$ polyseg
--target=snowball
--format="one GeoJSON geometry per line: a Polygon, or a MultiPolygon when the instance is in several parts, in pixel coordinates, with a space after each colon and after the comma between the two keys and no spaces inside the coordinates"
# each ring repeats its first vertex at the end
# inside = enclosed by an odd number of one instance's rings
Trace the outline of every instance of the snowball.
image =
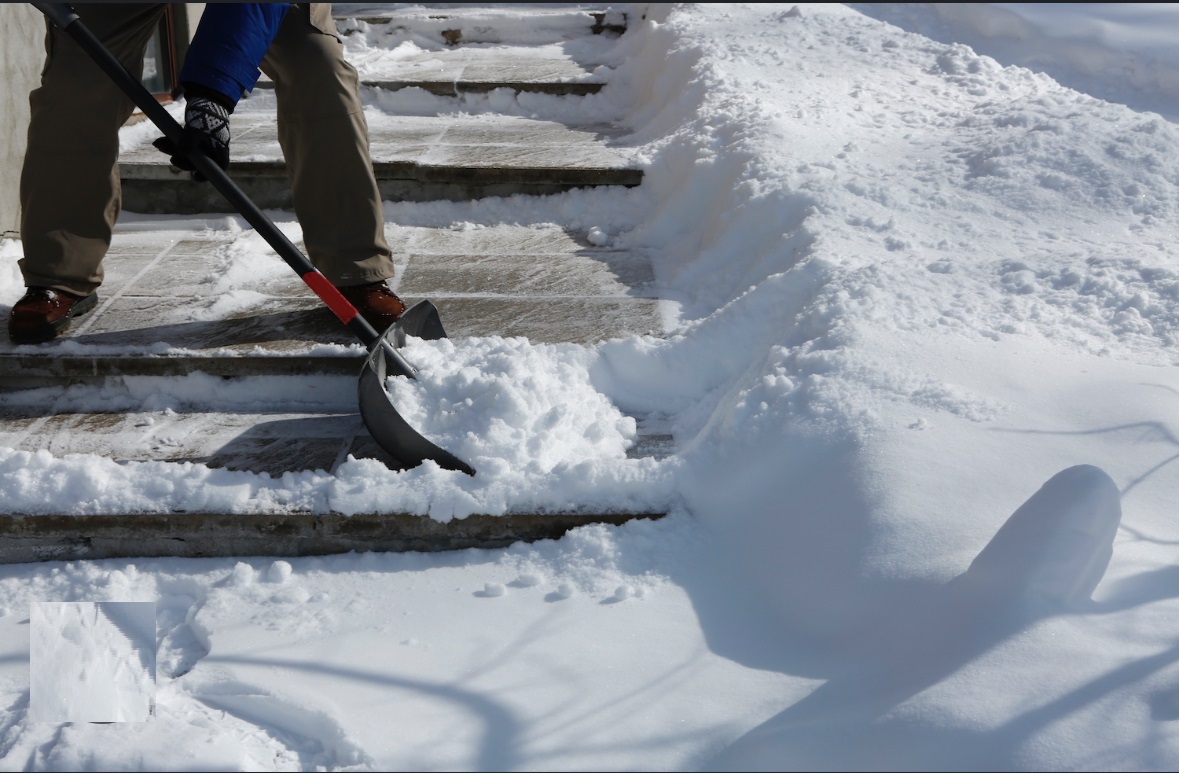
{"type": "Polygon", "coordinates": [[[292,566],[289,562],[282,560],[277,560],[269,568],[267,574],[267,578],[269,582],[280,584],[285,582],[292,575],[292,566]]]}
{"type": "Polygon", "coordinates": [[[534,587],[540,584],[542,580],[538,574],[532,573],[523,573],[513,583],[515,586],[523,588],[528,587],[534,587]]]}
{"type": "Polygon", "coordinates": [[[250,565],[243,562],[237,562],[233,568],[230,579],[230,584],[235,587],[244,587],[250,585],[254,582],[255,576],[254,570],[250,565]]]}
{"type": "Polygon", "coordinates": [[[595,226],[590,229],[587,234],[587,239],[593,246],[609,246],[611,240],[607,234],[600,228],[595,226]]]}

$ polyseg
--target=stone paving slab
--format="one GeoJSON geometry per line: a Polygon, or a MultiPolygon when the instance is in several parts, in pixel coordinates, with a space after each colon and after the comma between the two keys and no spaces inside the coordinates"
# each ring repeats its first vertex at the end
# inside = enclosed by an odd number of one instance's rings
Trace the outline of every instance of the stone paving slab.
{"type": "Polygon", "coordinates": [[[46,346],[27,354],[28,349],[0,354],[0,391],[39,388],[58,385],[100,384],[106,379],[132,377],[176,377],[198,372],[217,377],[236,378],[255,376],[282,376],[345,375],[355,378],[359,375],[363,352],[358,348],[354,356],[318,356],[304,353],[299,349],[272,355],[258,356],[229,351],[202,356],[197,353],[183,351],[162,355],[90,353],[72,351],[46,346]]]}
{"type": "MultiPolygon", "coordinates": [[[[583,45],[578,48],[578,58],[574,58],[566,45],[553,44],[544,46],[516,47],[492,46],[465,46],[435,50],[416,50],[408,54],[394,48],[374,48],[362,52],[346,51],[349,62],[356,67],[364,87],[391,90],[420,88],[440,96],[457,96],[467,93],[486,93],[498,88],[506,88],[514,91],[560,95],[584,95],[598,93],[605,83],[592,73],[597,65],[592,56],[586,56],[583,45]]],[[[274,84],[265,75],[257,82],[257,88],[272,89],[274,84]]]]}
{"type": "MultiPolygon", "coordinates": [[[[500,115],[394,116],[372,108],[366,110],[374,169],[384,200],[467,200],[478,197],[554,193],[578,187],[606,185],[633,186],[642,183],[642,171],[633,167],[628,151],[611,145],[621,134],[610,126],[571,127],[555,122],[500,115]]],[[[146,140],[119,154],[125,210],[149,214],[189,214],[233,211],[208,183],[197,183],[176,169],[146,140]]],[[[273,113],[267,112],[268,98],[246,100],[233,119],[231,176],[260,207],[288,209],[292,207],[285,163],[278,142],[273,113]]]]}
{"type": "MultiPolygon", "coordinates": [[[[47,450],[58,457],[70,454],[95,454],[118,461],[161,461],[201,463],[210,467],[281,475],[285,472],[312,471],[332,472],[349,457],[376,459],[395,469],[397,464],[370,438],[358,413],[326,407],[346,402],[355,394],[355,379],[339,378],[317,381],[316,390],[325,406],[321,411],[217,411],[215,394],[209,394],[207,406],[194,405],[185,410],[125,411],[107,413],[54,411],[50,394],[43,405],[0,405],[0,446],[26,451],[47,450]]],[[[671,437],[660,423],[637,419],[638,439],[627,455],[631,458],[663,458],[670,453],[671,437]]]]}
{"type": "MultiPolygon", "coordinates": [[[[41,346],[17,346],[0,339],[0,374],[9,388],[68,382],[77,383],[127,375],[173,376],[196,371],[225,376],[327,373],[355,376],[364,351],[294,273],[276,259],[266,272],[253,272],[250,287],[223,291],[219,273],[228,260],[257,260],[260,256],[232,257],[233,236],[214,233],[166,232],[118,233],[105,263],[106,277],[97,308],[76,322],[68,337],[41,346]]],[[[645,254],[598,247],[558,227],[494,226],[464,230],[390,226],[387,230],[398,268],[392,286],[410,302],[430,298],[439,308],[450,336],[523,336],[537,342],[589,344],[628,335],[663,335],[662,317],[649,258],[645,254]]]]}
{"type": "Polygon", "coordinates": [[[585,299],[570,297],[558,301],[510,301],[506,299],[459,298],[438,298],[433,300],[453,337],[484,334],[479,332],[493,327],[502,337],[523,336],[536,343],[563,343],[574,337],[580,343],[596,343],[632,335],[661,335],[662,325],[657,302],[652,300],[629,301],[618,299],[585,299]]]}
{"type": "Polygon", "coordinates": [[[455,6],[442,8],[421,6],[376,9],[367,4],[333,4],[333,14],[340,32],[344,35],[366,32],[372,26],[390,31],[411,30],[414,35],[428,37],[449,45],[476,43],[508,43],[522,45],[550,42],[554,40],[606,33],[617,35],[625,31],[628,20],[627,15],[604,8],[568,7],[546,7],[536,4],[506,3],[502,4],[455,6]],[[528,25],[519,25],[518,18],[522,10],[528,11],[528,25]]]}
{"type": "Polygon", "coordinates": [[[412,296],[433,297],[440,295],[541,295],[553,297],[591,295],[636,296],[649,291],[653,278],[650,263],[629,253],[600,252],[592,256],[563,254],[545,255],[432,255],[429,260],[411,260],[399,284],[399,289],[412,296]]]}
{"type": "MultiPolygon", "coordinates": [[[[533,151],[532,155],[514,162],[512,167],[542,169],[583,168],[635,172],[627,152],[609,146],[623,135],[622,131],[607,125],[571,127],[558,122],[503,115],[394,116],[369,107],[366,112],[374,168],[399,162],[440,166],[483,168],[504,167],[502,160],[489,161],[483,156],[485,152],[533,151]]],[[[235,113],[233,119],[232,155],[234,164],[283,164],[283,159],[273,114],[266,112],[266,104],[257,107],[243,103],[248,109],[235,113]]],[[[148,139],[120,153],[120,165],[134,169],[132,179],[146,177],[167,178],[168,158],[152,146],[148,139]]]]}
{"type": "MultiPolygon", "coordinates": [[[[151,325],[151,307],[147,301],[142,312],[107,318],[103,324],[126,329],[80,334],[52,344],[16,347],[6,342],[0,345],[0,389],[32,388],[56,384],[100,383],[105,378],[132,376],[180,376],[195,372],[224,377],[333,374],[357,376],[364,353],[329,313],[317,307],[298,312],[269,313],[233,321],[192,323],[187,325],[151,325]],[[316,339],[350,347],[344,351],[316,351],[316,339]],[[140,347],[140,351],[124,351],[127,346],[140,347]]],[[[535,343],[578,343],[587,345],[634,335],[663,335],[662,311],[657,299],[553,297],[543,298],[475,297],[406,294],[408,300],[430,299],[438,308],[450,338],[494,335],[527,338],[535,343]]],[[[299,302],[314,306],[319,301],[301,298],[299,302]]],[[[124,309],[114,306],[115,315],[124,309]]]]}
{"type": "Polygon", "coordinates": [[[181,319],[193,304],[193,299],[177,298],[160,298],[148,295],[127,295],[112,301],[98,314],[85,321],[94,324],[73,334],[70,340],[84,346],[116,346],[149,347],[158,344],[185,351],[185,356],[248,353],[264,350],[270,353],[288,353],[303,357],[308,347],[316,343],[350,343],[350,337],[338,329],[340,325],[315,297],[281,298],[263,297],[249,308],[234,311],[225,319],[167,323],[162,320],[181,319]]]}
{"type": "MultiPolygon", "coordinates": [[[[43,409],[0,408],[0,446],[29,451],[44,449],[59,457],[68,454],[96,454],[118,461],[148,461],[197,462],[212,467],[281,475],[284,471],[334,470],[356,446],[358,437],[367,437],[358,413],[315,412],[268,414],[251,413],[150,411],[142,412],[50,414],[43,409]]],[[[346,394],[352,385],[345,379],[338,379],[338,390],[346,394]]]]}

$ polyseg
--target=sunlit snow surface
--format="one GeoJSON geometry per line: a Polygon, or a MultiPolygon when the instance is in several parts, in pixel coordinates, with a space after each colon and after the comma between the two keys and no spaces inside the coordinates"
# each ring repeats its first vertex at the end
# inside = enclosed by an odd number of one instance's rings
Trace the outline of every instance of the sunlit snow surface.
{"type": "MultiPolygon", "coordinates": [[[[327,558],[115,561],[0,568],[0,766],[11,769],[702,769],[1174,769],[1179,766],[1179,613],[1174,492],[1179,489],[1177,398],[1179,134],[1166,113],[1169,64],[1148,59],[1175,18],[1173,5],[1056,5],[1070,23],[1044,22],[1045,7],[899,5],[654,5],[647,20],[631,5],[631,32],[595,51],[607,89],[583,100],[493,93],[451,103],[423,94],[374,96],[366,109],[500,111],[552,120],[620,120],[646,176],[639,189],[461,203],[387,204],[389,228],[552,224],[608,234],[612,245],[651,253],[659,292],[678,308],[667,339],[625,339],[583,349],[484,337],[410,347],[431,373],[396,398],[478,461],[476,478],[428,467],[397,475],[371,462],[349,461],[336,476],[232,477],[227,502],[306,503],[356,513],[379,501],[444,519],[524,501],[541,508],[569,499],[669,504],[667,520],[578,530],[559,541],[442,555],[352,555],[327,558]],[[29,722],[27,624],[32,601],[158,601],[160,680],[156,716],[147,723],[67,726],[29,722]],[[658,415],[676,436],[676,455],[658,462],[626,460],[632,416],[658,415]],[[1023,50],[1011,68],[969,47],[975,40],[1023,50]],[[1134,61],[1126,89],[1105,62],[1134,61]]],[[[67,510],[85,487],[92,508],[134,491],[144,507],[215,495],[217,471],[4,453],[0,490],[67,510]]],[[[2,303],[19,296],[13,245],[3,245],[2,303]]],[[[506,36],[529,22],[508,6],[498,20],[506,36]]],[[[358,56],[381,41],[367,32],[350,44],[358,56]]]]}

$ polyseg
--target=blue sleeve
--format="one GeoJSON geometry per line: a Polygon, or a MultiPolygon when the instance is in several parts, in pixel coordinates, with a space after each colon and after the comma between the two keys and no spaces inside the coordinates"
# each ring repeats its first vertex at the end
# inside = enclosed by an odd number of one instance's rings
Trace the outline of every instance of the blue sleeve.
{"type": "Polygon", "coordinates": [[[182,67],[180,81],[199,84],[223,94],[235,105],[243,92],[252,90],[260,74],[259,67],[289,8],[291,3],[207,3],[182,67]]]}

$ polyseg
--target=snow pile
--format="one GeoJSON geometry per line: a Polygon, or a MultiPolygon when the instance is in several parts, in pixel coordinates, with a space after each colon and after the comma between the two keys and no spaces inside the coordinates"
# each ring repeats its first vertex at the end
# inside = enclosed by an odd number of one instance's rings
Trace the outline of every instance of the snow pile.
{"type": "Polygon", "coordinates": [[[1179,9],[1173,3],[1095,3],[1073,4],[1037,3],[944,3],[924,4],[854,3],[848,5],[862,13],[943,42],[963,44],[1006,65],[1015,65],[1046,73],[1065,86],[1142,111],[1157,112],[1172,120],[1178,116],[1175,106],[1179,93],[1179,55],[1175,53],[1174,40],[1179,28],[1179,9]]]}
{"type": "MultiPolygon", "coordinates": [[[[1061,699],[1078,680],[1075,668],[1100,670],[1102,657],[1050,667],[1051,634],[1004,645],[1015,626],[1002,614],[970,629],[995,653],[988,667],[1044,646],[1037,675],[1008,684],[976,664],[977,650],[942,637],[969,620],[961,613],[913,617],[914,608],[954,609],[947,582],[960,574],[1021,502],[1059,471],[1081,463],[1096,464],[1122,485],[1142,485],[1126,503],[1138,527],[1153,535],[1174,534],[1165,501],[1175,444],[1166,431],[1150,449],[1134,442],[1135,429],[1164,423],[1177,380],[1168,371],[1176,302],[1172,253],[1178,133],[1167,122],[1078,94],[1028,70],[1006,69],[962,46],[941,46],[835,7],[681,9],[651,35],[634,39],[636,61],[672,62],[643,93],[669,95],[632,115],[637,136],[664,135],[650,146],[649,182],[660,207],[655,217],[626,236],[635,244],[663,244],[657,275],[685,297],[683,334],[656,353],[676,391],[651,400],[677,396],[686,363],[716,362],[715,382],[674,420],[685,463],[682,488],[689,508],[712,528],[726,556],[760,587],[790,632],[847,651],[849,671],[717,762],[717,766],[858,767],[912,744],[896,765],[935,769],[961,759],[1002,768],[1021,763],[1004,755],[947,741],[955,732],[1005,721],[969,708],[980,678],[994,704],[1017,700],[1029,683],[1061,699]],[[924,742],[908,717],[938,717],[947,734],[924,742]],[[845,738],[878,731],[880,742],[848,750],[845,738]],[[884,642],[887,655],[860,652],[855,641],[884,642]],[[969,662],[971,676],[950,676],[969,662]]],[[[1110,699],[1060,717],[1052,730],[1007,718],[1045,750],[1021,764],[1071,767],[1087,757],[1067,744],[1076,734],[1115,741],[1150,733],[1110,699]]],[[[1067,549],[1077,561],[1056,581],[1085,587],[1114,533],[1107,524],[1067,549]]],[[[1068,481],[1056,484],[1047,513],[1093,495],[1095,519],[1117,525],[1108,490],[1068,481]]],[[[1124,540],[1115,550],[1114,575],[1167,564],[1169,552],[1124,540]]],[[[1104,626],[1078,636],[1076,645],[1117,660],[1129,637],[1151,635],[1104,626]]],[[[626,342],[603,346],[603,357],[630,356],[626,342]]]]}
{"type": "Polygon", "coordinates": [[[597,460],[623,460],[636,435],[635,419],[623,416],[589,381],[587,363],[592,358],[583,347],[532,345],[525,339],[492,337],[456,343],[446,339],[429,343],[412,339],[403,354],[419,369],[419,377],[412,380],[401,377],[388,379],[389,391],[393,403],[412,426],[489,475],[547,475],[559,468],[584,465],[576,477],[583,477],[597,460]]]}

